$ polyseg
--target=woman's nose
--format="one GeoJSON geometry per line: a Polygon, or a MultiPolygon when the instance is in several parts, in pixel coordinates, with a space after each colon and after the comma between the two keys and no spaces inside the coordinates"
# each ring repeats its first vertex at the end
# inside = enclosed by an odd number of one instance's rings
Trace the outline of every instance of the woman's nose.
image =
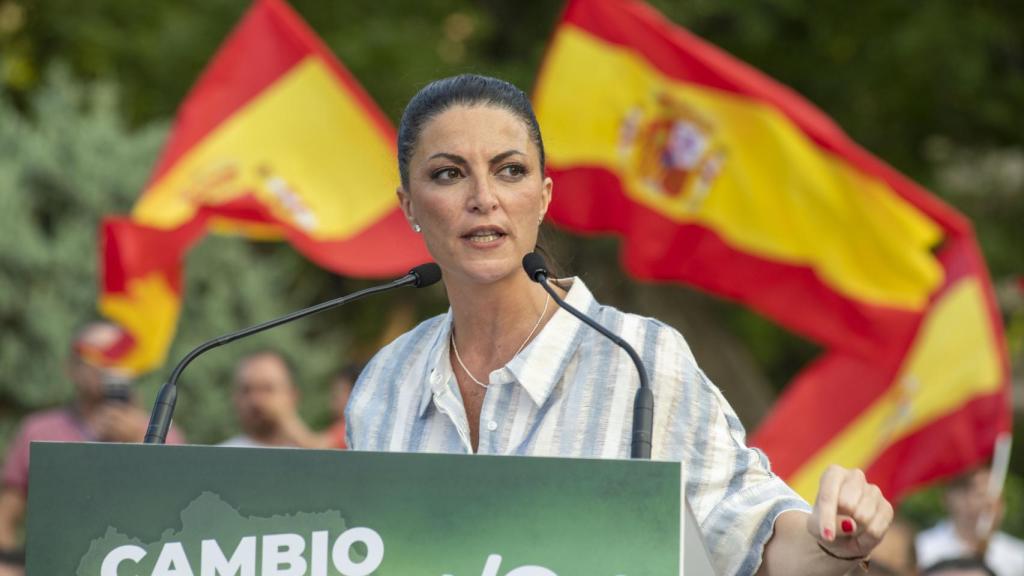
{"type": "Polygon", "coordinates": [[[469,211],[488,212],[495,210],[498,205],[493,183],[486,172],[483,175],[472,178],[470,196],[468,202],[468,207],[469,211]]]}

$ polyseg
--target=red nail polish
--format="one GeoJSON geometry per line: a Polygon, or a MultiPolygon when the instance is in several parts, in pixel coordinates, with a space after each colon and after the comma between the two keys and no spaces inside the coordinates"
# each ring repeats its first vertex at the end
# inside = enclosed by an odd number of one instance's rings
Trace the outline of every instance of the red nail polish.
{"type": "Polygon", "coordinates": [[[852,533],[854,529],[853,522],[849,519],[844,519],[841,524],[843,532],[848,533],[852,533]]]}
{"type": "Polygon", "coordinates": [[[823,531],[824,536],[827,542],[828,541],[832,541],[834,538],[832,530],[829,528],[825,528],[823,531]]]}

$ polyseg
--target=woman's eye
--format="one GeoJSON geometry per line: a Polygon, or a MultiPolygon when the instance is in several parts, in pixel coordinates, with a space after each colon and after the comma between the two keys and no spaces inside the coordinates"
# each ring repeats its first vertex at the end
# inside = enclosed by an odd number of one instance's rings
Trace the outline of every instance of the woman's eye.
{"type": "Polygon", "coordinates": [[[502,167],[499,171],[499,175],[501,175],[516,179],[521,178],[526,175],[527,171],[525,166],[518,164],[510,164],[502,167]]]}
{"type": "Polygon", "coordinates": [[[431,177],[433,180],[442,182],[451,181],[461,177],[461,172],[458,168],[452,167],[447,167],[438,170],[432,173],[431,177]]]}

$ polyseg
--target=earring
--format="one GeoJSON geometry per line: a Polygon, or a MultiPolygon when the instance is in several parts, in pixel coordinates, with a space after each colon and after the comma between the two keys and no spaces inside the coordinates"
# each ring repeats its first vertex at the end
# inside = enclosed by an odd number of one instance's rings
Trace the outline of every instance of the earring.
{"type": "Polygon", "coordinates": [[[417,223],[418,224],[413,224],[413,229],[415,233],[420,233],[422,230],[421,226],[417,223]]]}

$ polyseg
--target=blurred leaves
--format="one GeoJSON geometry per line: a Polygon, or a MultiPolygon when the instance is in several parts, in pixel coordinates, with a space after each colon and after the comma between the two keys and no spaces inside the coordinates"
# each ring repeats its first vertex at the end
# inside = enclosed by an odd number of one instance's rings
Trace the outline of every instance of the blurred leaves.
{"type": "MultiPolygon", "coordinates": [[[[98,281],[98,224],[104,215],[128,213],[144,184],[166,134],[166,125],[159,121],[130,129],[124,119],[117,90],[109,83],[86,83],[73,79],[66,66],[53,65],[40,86],[32,92],[25,114],[17,113],[8,102],[0,102],[0,320],[0,441],[5,445],[14,423],[27,411],[68,401],[74,394],[64,372],[66,354],[75,330],[96,317],[98,281]]],[[[169,357],[176,360],[202,341],[351,290],[364,282],[339,279],[305,262],[287,245],[253,243],[233,238],[210,236],[188,254],[185,278],[186,293],[179,331],[169,357]]],[[[198,359],[182,379],[180,409],[176,419],[193,441],[210,442],[222,439],[235,429],[229,393],[232,366],[241,354],[270,345],[301,361],[297,380],[305,393],[308,419],[321,425],[331,418],[326,402],[329,374],[354,357],[343,315],[331,312],[318,322],[288,326],[198,359]]],[[[361,317],[362,337],[371,343],[380,332],[379,320],[396,300],[383,298],[367,309],[377,313],[377,322],[361,317]]],[[[160,370],[140,380],[143,401],[148,405],[167,370],[160,370]]],[[[434,293],[432,311],[442,295],[434,293]]]]}
{"type": "Polygon", "coordinates": [[[0,367],[0,395],[26,406],[40,406],[70,392],[62,370],[63,356],[75,327],[90,317],[96,303],[97,222],[103,213],[128,210],[144,180],[166,130],[159,124],[128,132],[112,86],[103,83],[82,90],[63,66],[52,66],[46,77],[45,89],[36,91],[29,117],[19,115],[7,102],[0,102],[0,227],[4,239],[0,247],[0,295],[0,367]]]}
{"type": "Polygon", "coordinates": [[[108,83],[82,89],[64,66],[51,66],[43,87],[34,94],[29,116],[20,115],[7,101],[0,101],[0,300],[0,435],[4,441],[21,413],[30,408],[51,405],[70,396],[72,390],[63,370],[66,350],[75,329],[93,316],[96,301],[97,223],[103,213],[126,210],[133,201],[166,130],[159,123],[132,132],[127,129],[114,91],[108,83]]]}

